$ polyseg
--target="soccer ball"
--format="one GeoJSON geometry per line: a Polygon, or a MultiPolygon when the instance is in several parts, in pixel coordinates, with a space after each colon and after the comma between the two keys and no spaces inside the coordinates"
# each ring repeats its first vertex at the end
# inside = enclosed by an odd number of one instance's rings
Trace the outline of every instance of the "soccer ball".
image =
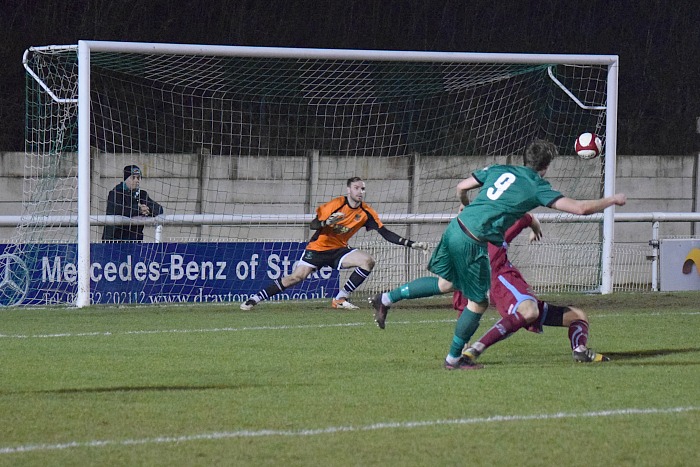
{"type": "Polygon", "coordinates": [[[600,155],[602,148],[602,143],[600,138],[595,133],[583,133],[575,140],[575,151],[580,158],[585,160],[592,159],[600,155]]]}

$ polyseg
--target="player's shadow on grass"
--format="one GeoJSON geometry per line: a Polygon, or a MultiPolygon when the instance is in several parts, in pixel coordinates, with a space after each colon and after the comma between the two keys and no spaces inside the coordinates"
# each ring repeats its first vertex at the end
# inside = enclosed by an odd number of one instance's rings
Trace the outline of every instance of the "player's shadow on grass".
{"type": "MultiPolygon", "coordinates": [[[[679,362],[669,362],[663,361],[658,363],[651,361],[641,361],[635,362],[635,360],[640,360],[677,354],[685,354],[700,353],[700,348],[683,348],[679,349],[657,349],[637,350],[625,352],[608,352],[602,349],[601,353],[610,358],[610,363],[627,361],[634,364],[643,365],[663,365],[667,366],[676,365],[700,365],[700,360],[679,362]]],[[[503,361],[498,360],[494,361],[484,362],[487,366],[504,365],[513,364],[513,360],[503,361]]],[[[558,358],[555,354],[543,356],[546,363],[551,356],[552,365],[557,365],[557,363],[552,363],[558,358]]],[[[540,361],[537,366],[544,366],[540,361]]],[[[528,363],[524,359],[521,363],[528,363]]],[[[600,366],[605,366],[605,363],[601,363],[600,366]]],[[[593,364],[595,367],[599,364],[593,364]]]]}
{"type": "Polygon", "coordinates": [[[637,350],[626,352],[602,352],[604,355],[609,357],[611,361],[634,360],[644,358],[665,356],[668,355],[693,353],[700,352],[700,348],[682,348],[680,349],[659,349],[637,350]]]}

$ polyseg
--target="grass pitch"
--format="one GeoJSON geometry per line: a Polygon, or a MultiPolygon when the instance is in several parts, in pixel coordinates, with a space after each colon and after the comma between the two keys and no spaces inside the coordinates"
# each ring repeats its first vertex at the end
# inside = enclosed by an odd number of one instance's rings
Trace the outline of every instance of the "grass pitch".
{"type": "MultiPolygon", "coordinates": [[[[391,309],[384,332],[374,325],[369,305],[354,311],[331,310],[327,302],[263,303],[250,312],[239,312],[237,304],[117,308],[10,310],[1,311],[0,336],[2,375],[0,383],[0,465],[458,465],[700,465],[700,293],[657,294],[569,295],[543,297],[554,304],[577,304],[588,312],[591,328],[590,347],[611,357],[611,363],[574,364],[564,328],[547,328],[541,336],[523,331],[489,349],[479,360],[487,367],[478,371],[445,371],[441,366],[450,343],[456,315],[448,298],[403,302],[391,309]]],[[[477,337],[495,322],[496,312],[490,309],[483,319],[477,337]]]]}

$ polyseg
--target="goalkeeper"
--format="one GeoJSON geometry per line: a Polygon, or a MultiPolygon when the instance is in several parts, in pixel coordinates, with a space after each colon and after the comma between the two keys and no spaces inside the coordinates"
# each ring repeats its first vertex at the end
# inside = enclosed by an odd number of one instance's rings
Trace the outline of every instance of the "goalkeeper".
{"type": "Polygon", "coordinates": [[[386,228],[382,223],[376,211],[370,206],[363,202],[366,190],[365,183],[360,177],[353,177],[347,180],[347,195],[335,198],[317,208],[316,214],[309,227],[315,231],[304,251],[296,267],[292,273],[272,282],[240,305],[240,310],[250,310],[261,301],[269,298],[303,281],[312,273],[326,265],[339,270],[354,268],[346,283],[331,302],[332,309],[358,309],[348,299],[349,295],[363,283],[374,268],[375,260],[367,253],[348,246],[348,240],[364,226],[366,230],[375,230],[389,242],[418,250],[427,250],[427,243],[416,242],[402,237],[386,228]]]}
{"type": "MultiPolygon", "coordinates": [[[[538,299],[534,294],[520,272],[509,260],[507,254],[508,244],[527,227],[531,227],[530,242],[540,240],[542,236],[541,226],[536,217],[528,213],[507,230],[501,247],[489,243],[488,250],[491,269],[491,285],[489,296],[502,318],[477,341],[463,351],[463,357],[469,358],[473,361],[489,347],[496,343],[505,339],[522,328],[538,333],[542,333],[542,326],[567,327],[569,340],[575,362],[595,362],[608,361],[608,358],[587,348],[589,329],[587,314],[577,307],[553,305],[538,299]]],[[[453,297],[453,305],[460,316],[469,301],[460,291],[455,291],[453,297]]]]}

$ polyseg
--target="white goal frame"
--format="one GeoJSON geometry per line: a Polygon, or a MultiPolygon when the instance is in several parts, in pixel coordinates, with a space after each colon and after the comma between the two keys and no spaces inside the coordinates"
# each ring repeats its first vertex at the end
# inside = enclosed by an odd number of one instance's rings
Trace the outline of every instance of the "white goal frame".
{"type": "MultiPolygon", "coordinates": [[[[77,47],[78,59],[78,242],[76,307],[82,307],[90,305],[90,229],[91,225],[90,206],[91,193],[90,182],[90,61],[92,52],[130,52],[144,54],[166,54],[285,58],[308,58],[389,61],[447,61],[467,63],[486,63],[596,65],[607,66],[606,133],[605,138],[604,197],[615,193],[618,80],[619,59],[617,55],[529,54],[499,53],[470,53],[328,49],[279,48],[124,42],[80,40],[77,47]]],[[[603,218],[602,265],[601,294],[612,293],[613,286],[611,265],[614,236],[614,206],[604,210],[603,218]]],[[[186,216],[197,223],[197,215],[186,216]]],[[[217,219],[222,223],[227,219],[217,219]]]]}

